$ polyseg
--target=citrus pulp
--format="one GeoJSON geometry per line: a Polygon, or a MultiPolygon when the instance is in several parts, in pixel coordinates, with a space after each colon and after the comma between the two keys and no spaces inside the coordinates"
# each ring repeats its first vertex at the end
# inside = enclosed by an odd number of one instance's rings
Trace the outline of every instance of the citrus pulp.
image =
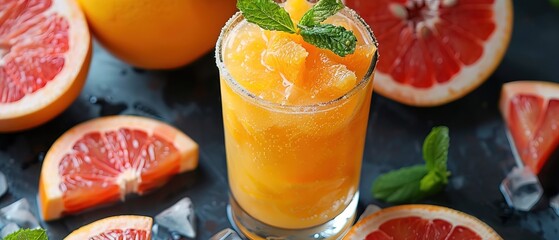
{"type": "Polygon", "coordinates": [[[348,7],[355,9],[371,26],[375,32],[382,50],[380,52],[381,56],[375,80],[375,91],[384,96],[405,104],[419,106],[436,106],[455,100],[467,94],[484,82],[497,67],[504,55],[511,37],[512,25],[512,0],[450,0],[440,1],[418,0],[346,0],[348,7]]]}
{"type": "Polygon", "coordinates": [[[76,230],[66,237],[64,240],[83,240],[87,239],[94,240],[120,239],[131,240],[131,239],[138,240],[151,240],[151,234],[152,220],[150,217],[138,216],[116,216],[102,219],[82,227],[76,230]]]}
{"type": "Polygon", "coordinates": [[[43,220],[49,220],[56,219],[65,214],[76,213],[103,204],[123,200],[128,193],[137,193],[142,194],[163,185],[175,174],[194,169],[198,162],[198,145],[179,130],[162,122],[142,117],[128,116],[115,116],[95,119],[81,124],[69,130],[58,139],[49,150],[45,158],[42,168],[39,186],[39,203],[43,220]]]}
{"type": "Polygon", "coordinates": [[[67,108],[78,96],[84,84],[89,66],[91,52],[89,31],[83,14],[75,2],[71,0],[24,0],[20,1],[0,0],[0,132],[9,132],[27,129],[41,124],[53,118],[67,108]]]}
{"type": "Polygon", "coordinates": [[[559,84],[547,82],[529,81],[518,81],[504,84],[500,102],[500,109],[513,140],[516,151],[522,160],[524,164],[537,174],[542,168],[550,156],[559,146],[559,84]]]}
{"type": "Polygon", "coordinates": [[[428,205],[402,205],[384,209],[364,218],[356,224],[344,238],[345,240],[407,240],[411,239],[422,240],[503,240],[497,233],[484,223],[474,217],[458,211],[443,207],[428,205]]]}

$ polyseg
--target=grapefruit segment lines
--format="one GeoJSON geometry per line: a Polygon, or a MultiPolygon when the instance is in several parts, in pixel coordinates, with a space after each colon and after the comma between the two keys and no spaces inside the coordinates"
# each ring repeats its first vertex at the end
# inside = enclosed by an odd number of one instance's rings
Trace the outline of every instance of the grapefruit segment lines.
{"type": "Polygon", "coordinates": [[[457,59],[453,56],[445,45],[437,38],[432,35],[431,34],[425,42],[426,47],[431,55],[431,59],[436,67],[437,71],[435,71],[435,78],[438,83],[443,83],[448,81],[456,74],[460,71],[460,64],[457,59]]]}
{"type": "Polygon", "coordinates": [[[68,49],[68,36],[69,24],[65,19],[55,14],[45,16],[41,14],[52,5],[50,1],[43,2],[15,1],[18,6],[12,7],[13,11],[7,13],[5,17],[0,17],[3,21],[0,20],[0,40],[3,44],[4,52],[0,66],[3,78],[0,82],[1,88],[10,90],[0,92],[0,103],[6,103],[18,101],[26,95],[34,92],[42,88],[58,74],[62,69],[65,61],[63,55],[68,49]]]}
{"type": "Polygon", "coordinates": [[[500,109],[510,131],[515,148],[519,156],[526,166],[538,174],[550,156],[559,146],[559,84],[542,82],[536,82],[520,81],[516,82],[506,83],[503,87],[500,103],[500,109]]]}
{"type": "Polygon", "coordinates": [[[364,218],[355,225],[344,238],[344,240],[419,240],[460,240],[464,239],[473,240],[502,240],[502,238],[489,227],[478,219],[461,212],[443,207],[428,205],[403,205],[384,209],[364,218]]]}
{"type": "Polygon", "coordinates": [[[125,200],[125,196],[130,193],[142,194],[161,186],[170,180],[172,176],[182,172],[194,169],[197,165],[198,145],[180,131],[164,123],[147,118],[130,116],[116,116],[95,119],[81,124],[71,129],[56,141],[47,154],[44,161],[40,180],[39,195],[42,217],[46,220],[55,219],[64,214],[73,214],[96,206],[121,200],[125,200]]]}
{"type": "Polygon", "coordinates": [[[460,98],[480,85],[495,70],[502,58],[511,36],[512,14],[512,0],[482,0],[464,1],[456,0],[440,1],[418,0],[386,0],[380,1],[358,0],[347,0],[347,5],[355,10],[367,21],[378,36],[381,56],[375,80],[375,91],[384,96],[405,104],[417,106],[437,106],[460,98]]]}
{"type": "Polygon", "coordinates": [[[425,235],[424,239],[435,240],[445,240],[445,239],[449,234],[453,227],[452,224],[444,220],[438,219],[434,219],[430,225],[429,225],[425,235]]]}
{"type": "Polygon", "coordinates": [[[146,240],[151,239],[151,230],[153,221],[150,217],[138,216],[115,216],[102,219],[84,226],[74,231],[63,240],[85,240],[83,239],[96,240],[123,239],[146,240]]]}
{"type": "Polygon", "coordinates": [[[91,55],[91,45],[88,27],[81,10],[73,0],[0,0],[0,132],[10,132],[24,130],[41,124],[53,118],[67,108],[79,94],[84,84],[88,69],[91,55]]]}
{"type": "Polygon", "coordinates": [[[470,35],[470,34],[452,25],[446,24],[443,20],[434,26],[436,26],[436,30],[441,41],[444,45],[449,46],[453,53],[454,57],[458,59],[465,65],[470,65],[476,62],[482,55],[484,50],[482,44],[478,42],[478,40],[470,35]]]}

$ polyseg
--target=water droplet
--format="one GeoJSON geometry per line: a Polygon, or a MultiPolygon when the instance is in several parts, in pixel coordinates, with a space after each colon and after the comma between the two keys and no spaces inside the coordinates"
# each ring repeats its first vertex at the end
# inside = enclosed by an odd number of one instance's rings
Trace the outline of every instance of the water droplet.
{"type": "Polygon", "coordinates": [[[97,102],[97,97],[93,96],[92,95],[89,99],[89,102],[93,104],[96,104],[97,102]]]}

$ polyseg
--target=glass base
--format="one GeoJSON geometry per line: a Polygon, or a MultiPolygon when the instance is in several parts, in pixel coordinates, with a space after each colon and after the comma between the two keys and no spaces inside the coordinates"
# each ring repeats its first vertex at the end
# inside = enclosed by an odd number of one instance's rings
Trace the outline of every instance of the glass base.
{"type": "Polygon", "coordinates": [[[289,240],[295,239],[299,240],[316,239],[340,239],[346,234],[353,224],[356,216],[356,210],[359,197],[359,193],[357,192],[348,206],[344,211],[331,220],[321,225],[313,227],[301,229],[285,229],[272,226],[266,224],[253,218],[240,207],[232,195],[230,195],[230,203],[227,208],[228,216],[229,219],[234,228],[247,239],[255,240],[259,240],[263,239],[268,240],[278,240],[282,239],[289,240]]]}

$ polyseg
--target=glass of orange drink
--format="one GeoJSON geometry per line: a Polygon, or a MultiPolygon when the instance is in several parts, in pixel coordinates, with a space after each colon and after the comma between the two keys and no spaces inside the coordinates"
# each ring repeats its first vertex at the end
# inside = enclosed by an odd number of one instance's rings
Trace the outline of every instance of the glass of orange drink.
{"type": "MultiPolygon", "coordinates": [[[[353,32],[358,39],[355,53],[341,57],[328,50],[318,48],[303,41],[300,35],[265,30],[245,20],[240,12],[231,18],[223,29],[216,47],[216,61],[221,75],[221,92],[227,162],[230,192],[230,214],[233,222],[245,236],[251,239],[336,239],[343,235],[353,223],[359,194],[358,188],[373,85],[372,80],[378,56],[376,39],[368,26],[354,11],[345,8],[324,22],[336,25],[340,25],[353,32]]],[[[303,0],[289,0],[282,4],[295,23],[313,4],[303,0]]]]}

